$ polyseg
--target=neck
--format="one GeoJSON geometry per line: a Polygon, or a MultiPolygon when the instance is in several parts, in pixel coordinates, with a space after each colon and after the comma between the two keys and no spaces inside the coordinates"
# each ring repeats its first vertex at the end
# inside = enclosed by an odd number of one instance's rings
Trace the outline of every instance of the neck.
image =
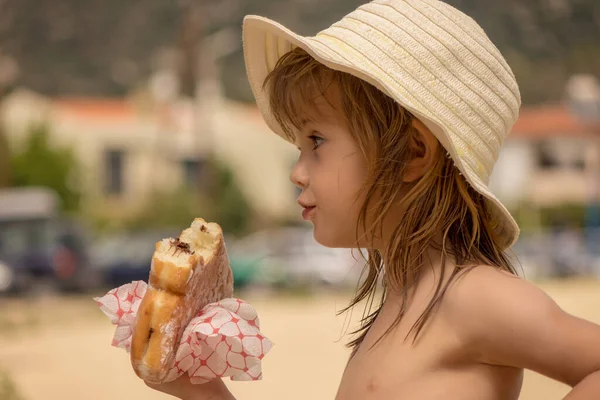
{"type": "Polygon", "coordinates": [[[389,251],[383,251],[382,253],[386,284],[389,290],[398,291],[408,290],[416,285],[425,277],[433,276],[437,278],[442,274],[443,269],[445,274],[452,269],[447,267],[453,264],[453,258],[450,254],[446,253],[445,268],[442,268],[442,253],[440,244],[441,238],[439,241],[433,240],[428,243],[420,256],[414,260],[409,260],[411,265],[404,265],[404,258],[398,259],[391,255],[389,251]]]}

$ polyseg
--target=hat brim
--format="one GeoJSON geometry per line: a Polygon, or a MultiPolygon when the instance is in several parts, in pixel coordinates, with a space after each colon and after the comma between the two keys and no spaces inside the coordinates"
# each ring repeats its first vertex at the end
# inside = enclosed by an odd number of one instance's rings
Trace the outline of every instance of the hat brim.
{"type": "Polygon", "coordinates": [[[376,78],[377,74],[373,73],[366,64],[355,63],[329,48],[315,38],[298,35],[275,21],[263,17],[250,15],[245,17],[243,25],[243,44],[246,69],[250,85],[262,115],[269,128],[283,138],[289,141],[282,128],[275,119],[271,111],[268,93],[263,87],[265,79],[274,68],[278,60],[286,53],[297,47],[301,48],[322,64],[332,69],[353,75],[369,83],[394,99],[427,126],[449,153],[457,167],[469,183],[487,199],[490,213],[495,226],[495,232],[501,240],[501,245],[504,249],[510,247],[517,241],[519,234],[519,227],[508,210],[494,195],[473,169],[459,156],[460,150],[454,144],[458,139],[441,124],[412,104],[408,93],[395,92],[391,93],[386,83],[376,78]]]}

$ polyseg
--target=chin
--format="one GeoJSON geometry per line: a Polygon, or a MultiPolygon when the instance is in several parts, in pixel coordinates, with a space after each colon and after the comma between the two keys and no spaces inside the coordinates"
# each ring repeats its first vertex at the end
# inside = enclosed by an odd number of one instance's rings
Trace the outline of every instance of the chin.
{"type": "Polygon", "coordinates": [[[337,232],[324,232],[321,230],[314,228],[313,233],[316,242],[323,246],[330,248],[357,248],[356,243],[348,238],[343,237],[337,232]]]}

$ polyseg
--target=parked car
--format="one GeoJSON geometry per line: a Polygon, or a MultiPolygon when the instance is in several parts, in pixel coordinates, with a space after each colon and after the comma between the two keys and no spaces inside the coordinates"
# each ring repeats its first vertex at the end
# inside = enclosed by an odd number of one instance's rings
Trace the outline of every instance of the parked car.
{"type": "Polygon", "coordinates": [[[231,259],[242,258],[253,266],[252,281],[260,285],[291,286],[315,286],[320,285],[341,286],[355,285],[364,263],[356,250],[354,257],[349,249],[331,249],[320,245],[314,239],[312,229],[301,227],[293,227],[257,232],[231,243],[228,247],[231,259]]]}
{"type": "Polygon", "coordinates": [[[22,269],[18,268],[12,263],[7,262],[3,256],[0,260],[0,295],[5,294],[15,294],[20,293],[30,287],[30,282],[27,274],[23,273],[22,269]]]}
{"type": "Polygon", "coordinates": [[[47,283],[61,290],[82,290],[90,283],[88,247],[86,240],[86,231],[78,222],[62,217],[58,211],[56,194],[50,190],[43,188],[0,189],[0,260],[3,266],[1,275],[0,292],[17,291],[28,291],[40,283],[47,283]]]}
{"type": "Polygon", "coordinates": [[[152,256],[155,249],[155,243],[160,240],[167,237],[175,237],[178,233],[169,231],[148,231],[128,234],[122,234],[100,239],[94,243],[91,251],[94,268],[102,278],[103,284],[109,287],[116,287],[137,280],[148,282],[152,256]]]}
{"type": "MultiPolygon", "coordinates": [[[[92,251],[92,256],[94,268],[102,278],[103,284],[109,287],[116,287],[137,280],[148,282],[152,256],[155,249],[155,243],[164,238],[177,236],[179,232],[171,231],[147,231],[118,235],[104,238],[97,241],[94,245],[92,251]]],[[[245,286],[254,279],[255,266],[253,259],[229,254],[229,260],[234,276],[234,284],[237,289],[245,286]]]]}
{"type": "Polygon", "coordinates": [[[571,229],[550,230],[533,233],[521,234],[520,238],[512,249],[517,256],[516,265],[521,265],[527,279],[564,278],[572,276],[600,276],[600,229],[591,229],[587,232],[571,229]]]}

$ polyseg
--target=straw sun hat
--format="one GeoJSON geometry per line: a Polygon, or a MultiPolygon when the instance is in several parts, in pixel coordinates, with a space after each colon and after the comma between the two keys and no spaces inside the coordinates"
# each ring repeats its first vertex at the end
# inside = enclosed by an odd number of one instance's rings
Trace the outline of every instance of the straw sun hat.
{"type": "Polygon", "coordinates": [[[513,73],[498,50],[475,21],[456,9],[438,0],[376,0],[362,6],[328,28],[311,37],[300,36],[274,21],[257,16],[246,16],[243,25],[244,54],[248,77],[257,103],[268,126],[285,139],[283,132],[270,111],[268,94],[262,87],[264,80],[282,55],[298,46],[327,67],[351,74],[370,83],[392,98],[418,118],[429,128],[448,152],[456,166],[471,185],[487,199],[488,209],[504,248],[510,247],[518,238],[519,228],[507,209],[488,189],[488,182],[504,139],[509,133],[517,118],[521,102],[518,86],[513,73]]]}

